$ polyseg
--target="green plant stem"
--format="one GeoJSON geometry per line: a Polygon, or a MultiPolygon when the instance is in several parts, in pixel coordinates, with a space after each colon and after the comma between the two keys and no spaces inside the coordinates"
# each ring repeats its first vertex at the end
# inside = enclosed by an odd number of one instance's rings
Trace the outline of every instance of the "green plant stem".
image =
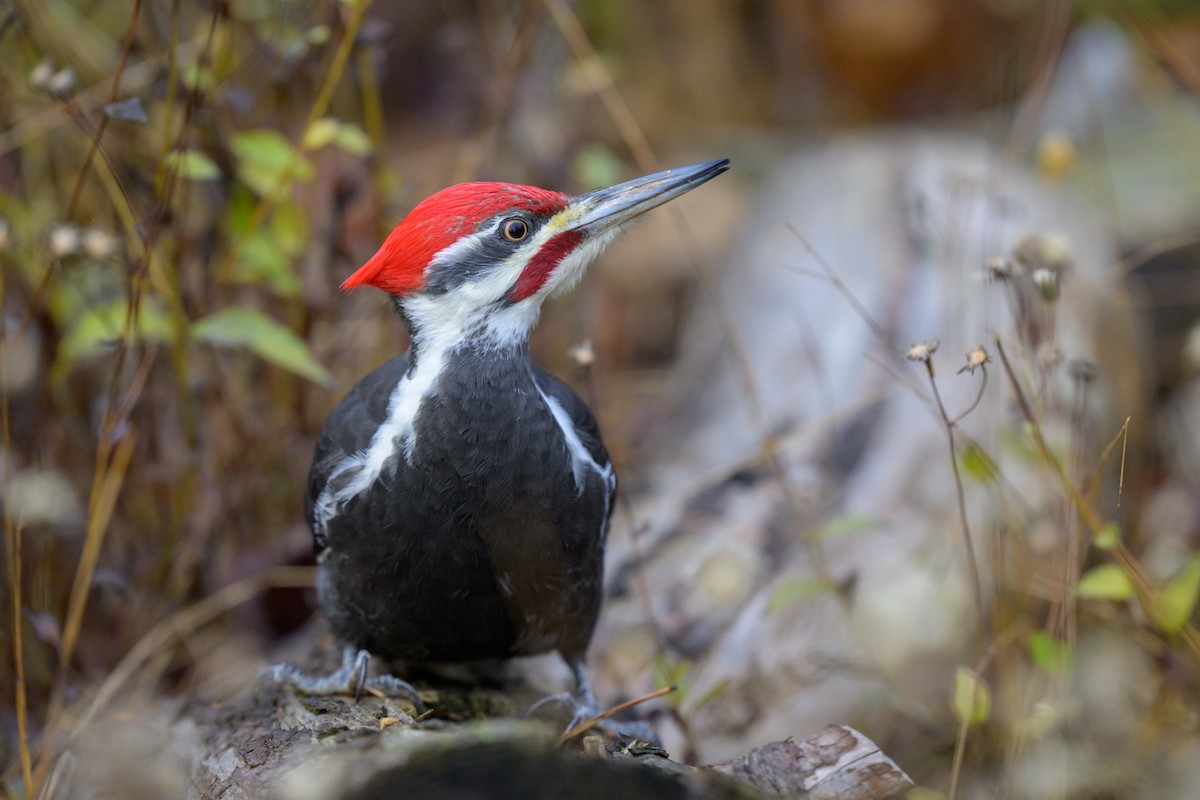
{"type": "Polygon", "coordinates": [[[179,78],[178,51],[180,36],[180,0],[172,0],[171,6],[167,56],[166,96],[164,107],[163,130],[154,184],[157,190],[161,192],[166,175],[166,167],[173,140],[172,130],[174,126],[175,108],[178,94],[179,78]]]}
{"type": "MultiPolygon", "coordinates": [[[[370,48],[360,48],[356,62],[356,74],[359,82],[362,120],[364,128],[372,144],[371,169],[372,183],[378,198],[386,198],[389,184],[389,175],[387,159],[384,155],[384,128],[383,105],[379,84],[374,71],[372,61],[372,52],[370,48]]],[[[385,232],[381,230],[379,233],[381,237],[385,232]]]]}

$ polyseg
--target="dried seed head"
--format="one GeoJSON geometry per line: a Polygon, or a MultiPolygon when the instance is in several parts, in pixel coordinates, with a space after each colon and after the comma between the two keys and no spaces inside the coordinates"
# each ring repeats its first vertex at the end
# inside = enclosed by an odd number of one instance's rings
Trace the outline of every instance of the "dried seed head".
{"type": "Polygon", "coordinates": [[[959,373],[966,372],[973,374],[977,368],[982,368],[991,361],[990,357],[985,348],[981,344],[966,354],[966,365],[959,370],[959,373]]]}
{"type": "Polygon", "coordinates": [[[593,365],[595,361],[595,355],[592,343],[590,339],[586,339],[568,348],[568,356],[578,365],[585,368],[593,365]]]}
{"type": "Polygon", "coordinates": [[[32,87],[40,91],[48,91],[48,85],[54,74],[54,68],[52,63],[47,59],[43,59],[34,68],[30,73],[28,77],[29,82],[32,87]]]}
{"type": "Polygon", "coordinates": [[[93,259],[100,260],[107,258],[115,252],[117,241],[116,237],[101,230],[91,228],[84,233],[82,243],[84,252],[93,259]]]}
{"type": "Polygon", "coordinates": [[[1040,294],[1047,303],[1053,303],[1059,298],[1061,273],[1052,269],[1043,267],[1034,270],[1031,277],[1040,294]]]}
{"type": "Polygon", "coordinates": [[[1062,350],[1055,344],[1050,342],[1046,342],[1039,346],[1036,352],[1036,360],[1038,365],[1042,370],[1049,371],[1055,369],[1063,360],[1063,355],[1062,350]]]}
{"type": "Polygon", "coordinates": [[[1071,267],[1072,260],[1070,245],[1068,238],[1063,233],[1051,231],[1039,237],[1041,248],[1041,256],[1047,266],[1061,273],[1071,267]]]}
{"type": "Polygon", "coordinates": [[[1013,276],[1015,272],[1016,266],[1015,262],[1010,258],[1003,256],[996,256],[988,259],[985,265],[987,276],[990,280],[999,281],[1007,280],[1013,276]]]}
{"type": "Polygon", "coordinates": [[[904,357],[908,360],[916,362],[923,362],[928,363],[931,357],[936,351],[940,344],[938,339],[935,338],[911,345],[906,352],[904,357]]]}
{"type": "Polygon", "coordinates": [[[1095,363],[1089,360],[1083,359],[1073,359],[1068,366],[1068,371],[1073,379],[1082,383],[1088,383],[1098,377],[1099,369],[1095,363]]]}
{"type": "Polygon", "coordinates": [[[49,244],[49,250],[52,258],[57,259],[72,255],[78,252],[81,242],[81,237],[78,229],[70,224],[55,225],[50,231],[49,244]]]}
{"type": "Polygon", "coordinates": [[[1070,268],[1072,262],[1069,242],[1065,236],[1055,231],[1024,237],[1012,250],[1012,257],[1030,272],[1043,268],[1058,272],[1062,272],[1070,268]]]}
{"type": "Polygon", "coordinates": [[[1039,174],[1046,180],[1050,182],[1057,182],[1072,172],[1075,168],[1077,151],[1073,140],[1065,133],[1061,131],[1049,131],[1041,138],[1037,145],[1036,156],[1039,174]]]}
{"type": "Polygon", "coordinates": [[[45,90],[57,97],[65,97],[70,95],[74,90],[76,83],[76,76],[74,70],[70,67],[64,67],[49,78],[45,85],[45,90]]]}

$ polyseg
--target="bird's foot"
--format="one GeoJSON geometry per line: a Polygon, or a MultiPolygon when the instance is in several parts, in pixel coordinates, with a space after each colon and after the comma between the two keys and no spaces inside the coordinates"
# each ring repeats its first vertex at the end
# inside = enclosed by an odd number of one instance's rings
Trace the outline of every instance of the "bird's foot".
{"type": "Polygon", "coordinates": [[[576,693],[564,692],[559,694],[550,695],[535,702],[525,713],[526,718],[532,717],[548,707],[558,705],[566,707],[572,714],[572,718],[564,730],[568,732],[584,721],[600,715],[603,711],[590,694],[583,698],[576,693]]]}
{"type": "Polygon", "coordinates": [[[280,664],[267,668],[262,674],[263,678],[294,689],[304,695],[321,696],[352,695],[357,704],[364,688],[372,689],[390,697],[405,697],[413,703],[420,714],[427,709],[416,688],[400,678],[390,675],[366,677],[370,656],[367,650],[344,648],[342,666],[332,674],[321,676],[311,675],[289,664],[280,664]]]}
{"type": "MultiPolygon", "coordinates": [[[[542,698],[528,708],[526,716],[532,716],[551,705],[563,705],[571,711],[571,719],[564,730],[564,734],[573,731],[578,725],[604,713],[592,692],[592,686],[588,681],[588,673],[582,656],[566,657],[566,666],[571,667],[571,673],[575,675],[575,691],[556,694],[542,698]]],[[[617,730],[609,720],[596,723],[609,734],[617,734],[617,730]]]]}
{"type": "MultiPolygon", "coordinates": [[[[582,723],[600,715],[605,712],[593,699],[580,697],[575,693],[565,692],[541,698],[526,711],[525,717],[531,717],[550,706],[559,705],[566,707],[572,714],[571,720],[563,730],[564,736],[582,723]]],[[[611,719],[604,719],[593,725],[610,738],[625,741],[640,741],[656,747],[661,746],[661,741],[651,725],[645,721],[635,720],[618,721],[611,719]]]]}
{"type": "MultiPolygon", "coordinates": [[[[572,731],[581,724],[604,713],[596,700],[587,677],[585,664],[581,655],[566,659],[576,681],[575,691],[547,696],[532,705],[526,713],[526,717],[532,716],[547,707],[553,705],[565,706],[572,714],[571,720],[564,730],[564,734],[572,731]]],[[[613,738],[623,738],[636,739],[658,745],[658,737],[648,723],[631,721],[617,723],[609,718],[596,723],[596,726],[613,738]]]]}

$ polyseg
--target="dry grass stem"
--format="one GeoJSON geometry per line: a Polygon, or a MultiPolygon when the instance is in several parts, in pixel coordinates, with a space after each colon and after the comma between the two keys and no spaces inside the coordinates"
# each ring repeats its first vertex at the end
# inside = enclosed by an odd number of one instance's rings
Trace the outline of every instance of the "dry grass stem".
{"type": "Polygon", "coordinates": [[[157,624],[143,636],[108,675],[76,725],[76,729],[86,728],[151,658],[173,641],[185,639],[216,618],[268,589],[289,587],[306,588],[313,586],[315,571],[309,567],[277,567],[270,570],[238,581],[171,615],[157,624]]]}
{"type": "Polygon", "coordinates": [[[545,6],[585,73],[640,168],[647,172],[654,168],[656,158],[648,140],[594,47],[574,11],[566,0],[542,0],[545,6]]]}
{"type": "Polygon", "coordinates": [[[554,746],[559,747],[591,729],[600,723],[614,716],[638,705],[666,695],[676,690],[676,686],[668,686],[621,703],[608,709],[600,714],[579,723],[561,735],[554,746]]]}

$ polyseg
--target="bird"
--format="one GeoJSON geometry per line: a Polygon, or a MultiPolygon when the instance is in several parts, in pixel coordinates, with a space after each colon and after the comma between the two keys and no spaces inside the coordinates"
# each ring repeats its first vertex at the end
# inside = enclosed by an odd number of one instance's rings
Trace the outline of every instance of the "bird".
{"type": "Polygon", "coordinates": [[[364,686],[411,699],[422,710],[420,695],[407,681],[389,673],[366,678],[372,655],[388,662],[474,662],[557,651],[574,674],[574,690],[553,698],[568,703],[575,723],[600,712],[586,674],[586,655],[602,604],[604,551],[618,484],[594,414],[575,390],[531,360],[529,338],[545,299],[573,288],[595,257],[635,218],[727,171],[730,161],[720,158],[660,172],[576,196],[513,183],[475,182],[453,185],[424,199],[396,226],[373,257],[344,281],[341,288],[373,287],[386,293],[409,331],[410,348],[363,377],[337,405],[319,434],[305,492],[305,512],[315,543],[318,603],[342,649],[342,666],[329,675],[311,675],[285,663],[267,670],[274,679],[307,694],[351,694],[357,699],[364,686]]]}

